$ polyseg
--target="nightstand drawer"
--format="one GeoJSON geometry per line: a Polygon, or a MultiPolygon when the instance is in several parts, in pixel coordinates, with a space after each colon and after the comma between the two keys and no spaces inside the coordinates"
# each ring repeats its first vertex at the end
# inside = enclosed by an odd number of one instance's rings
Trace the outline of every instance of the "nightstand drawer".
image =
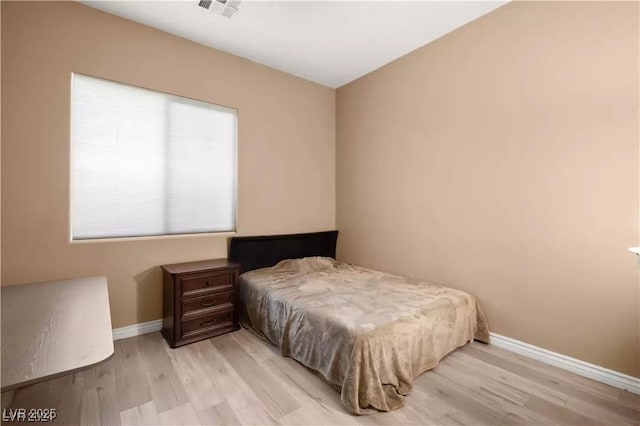
{"type": "Polygon", "coordinates": [[[226,272],[217,274],[203,275],[185,276],[180,279],[182,297],[196,296],[203,293],[214,292],[232,291],[235,280],[234,272],[226,272]]]}
{"type": "Polygon", "coordinates": [[[233,312],[232,310],[226,312],[211,314],[181,322],[182,338],[188,337],[195,334],[214,332],[219,329],[232,328],[235,326],[233,312]]]}
{"type": "Polygon", "coordinates": [[[183,315],[189,313],[196,313],[199,311],[210,309],[216,307],[221,307],[228,304],[232,310],[233,309],[234,297],[235,292],[229,292],[225,293],[216,293],[192,299],[184,299],[181,301],[182,305],[182,311],[183,315]]]}

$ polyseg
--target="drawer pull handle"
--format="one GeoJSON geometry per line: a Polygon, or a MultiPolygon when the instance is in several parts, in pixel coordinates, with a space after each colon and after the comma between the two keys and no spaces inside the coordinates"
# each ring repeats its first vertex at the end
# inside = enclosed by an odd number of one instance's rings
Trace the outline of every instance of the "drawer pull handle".
{"type": "Polygon", "coordinates": [[[212,284],[211,281],[206,281],[206,285],[209,286],[212,284]]]}
{"type": "Polygon", "coordinates": [[[213,319],[209,321],[203,321],[199,324],[202,326],[208,326],[216,323],[217,321],[217,319],[213,318],[215,319],[213,319]]]}
{"type": "Polygon", "coordinates": [[[215,299],[210,302],[200,302],[200,304],[202,307],[206,307],[213,306],[216,304],[216,300],[215,299]]]}

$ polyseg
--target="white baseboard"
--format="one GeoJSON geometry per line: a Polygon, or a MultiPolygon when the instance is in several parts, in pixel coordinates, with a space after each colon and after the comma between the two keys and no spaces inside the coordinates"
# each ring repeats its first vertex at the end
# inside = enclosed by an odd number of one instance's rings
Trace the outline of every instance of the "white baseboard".
{"type": "MultiPolygon", "coordinates": [[[[574,373],[618,388],[627,390],[640,395],[640,379],[564,355],[557,353],[495,333],[491,333],[491,344],[510,351],[574,373]]],[[[160,331],[162,327],[162,319],[113,329],[113,339],[117,340],[149,333],[160,331]]]]}
{"type": "Polygon", "coordinates": [[[574,373],[609,385],[618,388],[627,390],[636,394],[640,394],[640,378],[635,377],[618,372],[564,355],[547,350],[536,346],[494,333],[490,333],[491,337],[491,344],[510,351],[574,373]]]}
{"type": "Polygon", "coordinates": [[[114,329],[112,330],[113,334],[113,340],[117,340],[154,332],[162,330],[162,319],[156,320],[132,325],[114,329]]]}

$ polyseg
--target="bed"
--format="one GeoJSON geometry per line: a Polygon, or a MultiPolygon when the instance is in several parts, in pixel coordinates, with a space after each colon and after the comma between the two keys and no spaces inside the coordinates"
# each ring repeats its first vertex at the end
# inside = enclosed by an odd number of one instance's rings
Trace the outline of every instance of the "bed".
{"type": "Polygon", "coordinates": [[[394,410],[404,405],[404,396],[410,392],[414,378],[437,365],[446,354],[472,340],[489,341],[487,321],[475,298],[465,292],[335,261],[336,230],[329,232],[261,237],[241,237],[231,239],[229,258],[242,264],[239,289],[242,325],[279,347],[282,355],[291,357],[316,372],[339,390],[343,404],[351,413],[362,414],[394,410]]]}

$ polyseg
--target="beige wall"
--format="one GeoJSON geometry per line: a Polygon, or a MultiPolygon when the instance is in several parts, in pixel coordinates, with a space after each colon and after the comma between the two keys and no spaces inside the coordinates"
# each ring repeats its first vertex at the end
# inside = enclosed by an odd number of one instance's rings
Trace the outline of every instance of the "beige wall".
{"type": "Polygon", "coordinates": [[[375,268],[407,274],[466,290],[477,296],[489,317],[491,331],[632,375],[640,376],[638,269],[627,247],[638,244],[639,190],[639,64],[638,3],[576,2],[512,3],[344,87],[337,90],[337,228],[341,230],[338,258],[375,268]]]}
{"type": "Polygon", "coordinates": [[[335,216],[334,146],[335,134],[335,91],[286,74],[87,7],[74,2],[34,4],[2,1],[2,284],[10,284],[77,276],[103,274],[108,277],[114,328],[161,318],[161,277],[158,266],[165,263],[221,257],[226,257],[226,237],[181,238],[143,241],[76,244],[68,244],[69,193],[68,189],[70,74],[74,71],[237,108],[239,112],[239,232],[243,234],[266,234],[333,229],[335,216]]]}

